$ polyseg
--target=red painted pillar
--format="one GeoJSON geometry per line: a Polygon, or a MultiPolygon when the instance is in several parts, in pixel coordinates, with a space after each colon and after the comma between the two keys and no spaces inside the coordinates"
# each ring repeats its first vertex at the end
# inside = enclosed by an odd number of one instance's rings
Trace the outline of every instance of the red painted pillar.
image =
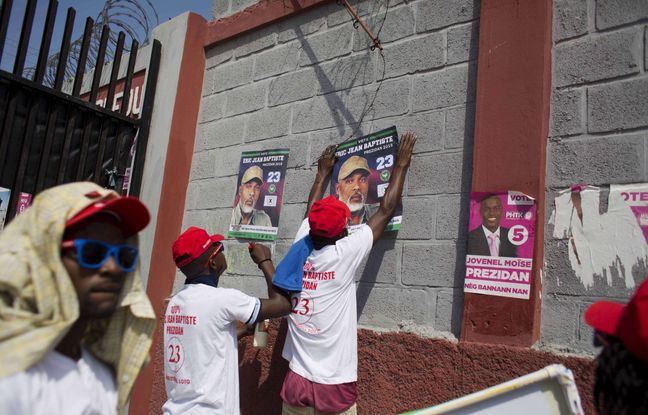
{"type": "Polygon", "coordinates": [[[541,269],[543,261],[544,219],[544,190],[551,87],[552,0],[521,1],[517,0],[483,0],[481,4],[472,186],[472,191],[518,190],[536,199],[538,209],[531,295],[529,300],[465,293],[461,340],[529,346],[538,339],[540,327],[541,285],[541,269]]]}
{"type": "MultiPolygon", "coordinates": [[[[188,18],[183,50],[178,77],[176,99],[174,104],[165,164],[155,233],[148,281],[147,292],[159,321],[165,308],[165,299],[171,294],[176,273],[176,269],[171,254],[171,246],[180,233],[184,214],[187,186],[189,181],[205,66],[205,56],[203,46],[206,27],[206,21],[199,15],[191,13],[188,18]]],[[[158,324],[151,349],[151,361],[138,378],[131,396],[130,414],[141,415],[151,413],[159,413],[165,397],[163,372],[162,324],[158,324]]],[[[162,78],[157,85],[163,88],[173,88],[162,78]]],[[[162,59],[178,59],[173,56],[165,55],[163,44],[162,59]]]]}

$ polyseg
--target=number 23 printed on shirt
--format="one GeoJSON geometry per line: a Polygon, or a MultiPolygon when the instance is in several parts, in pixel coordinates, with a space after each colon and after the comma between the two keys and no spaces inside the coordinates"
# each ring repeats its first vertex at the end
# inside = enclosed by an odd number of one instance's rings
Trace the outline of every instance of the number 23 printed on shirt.
{"type": "Polygon", "coordinates": [[[307,293],[302,291],[301,293],[295,294],[291,297],[292,306],[292,310],[291,317],[297,324],[306,324],[312,317],[314,309],[314,301],[312,297],[307,293]]]}
{"type": "Polygon", "coordinates": [[[181,341],[176,337],[172,337],[168,343],[166,352],[167,354],[167,360],[171,369],[176,372],[181,368],[184,363],[185,359],[184,351],[182,345],[181,341]]]}

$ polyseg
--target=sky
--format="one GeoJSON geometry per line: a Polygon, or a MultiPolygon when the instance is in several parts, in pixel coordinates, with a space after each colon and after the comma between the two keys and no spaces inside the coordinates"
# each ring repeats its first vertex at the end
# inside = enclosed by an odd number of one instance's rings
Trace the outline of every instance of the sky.
{"type": "MultiPolygon", "coordinates": [[[[82,36],[85,22],[88,16],[95,19],[104,6],[105,0],[59,0],[57,15],[49,55],[59,51],[65,22],[67,9],[72,6],[76,11],[76,15],[72,41],[82,36]]],[[[187,11],[191,11],[203,16],[207,20],[212,20],[211,13],[212,0],[149,0],[157,12],[159,25],[164,22],[187,11]]],[[[12,11],[0,68],[7,71],[12,71],[14,61],[27,0],[14,0],[12,11]]],[[[38,0],[31,37],[27,54],[26,67],[34,66],[36,62],[49,1],[45,0],[38,0]]],[[[147,0],[111,0],[116,4],[138,3],[144,9],[151,20],[151,27],[157,26],[154,15],[147,0]]],[[[129,20],[129,25],[136,29],[142,27],[137,23],[129,20]]],[[[129,45],[130,41],[128,37],[125,44],[129,45]]]]}

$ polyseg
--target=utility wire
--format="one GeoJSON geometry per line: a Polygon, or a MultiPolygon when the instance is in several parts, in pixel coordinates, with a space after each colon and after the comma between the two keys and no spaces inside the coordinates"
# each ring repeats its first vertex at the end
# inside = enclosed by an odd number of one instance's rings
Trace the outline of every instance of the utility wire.
{"type": "MultiPolygon", "coordinates": [[[[382,66],[382,72],[375,91],[368,107],[363,111],[357,124],[347,139],[343,141],[343,143],[351,140],[360,129],[365,117],[374,107],[375,101],[383,83],[386,70],[386,63],[382,47],[376,46],[376,40],[378,45],[380,44],[379,37],[385,22],[389,9],[389,4],[390,0],[387,0],[385,12],[376,35],[372,40],[374,43],[370,50],[378,49],[378,52],[381,58],[382,66]]],[[[354,26],[357,31],[358,27],[356,23],[356,18],[350,11],[349,13],[354,20],[354,26]]],[[[380,3],[378,6],[378,14],[380,10],[380,3]]],[[[356,4],[356,8],[360,1],[360,0],[356,4]]]]}

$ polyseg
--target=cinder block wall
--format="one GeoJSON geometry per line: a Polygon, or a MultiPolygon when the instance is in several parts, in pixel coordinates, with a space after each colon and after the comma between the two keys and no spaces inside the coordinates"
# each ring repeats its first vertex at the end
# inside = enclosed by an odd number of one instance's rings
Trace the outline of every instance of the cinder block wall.
{"type": "MultiPolygon", "coordinates": [[[[551,123],[547,162],[547,212],[551,212],[556,192],[573,184],[587,184],[599,186],[622,183],[640,183],[648,181],[647,155],[648,147],[648,43],[648,2],[640,0],[555,0],[554,7],[553,88],[551,106],[551,123]]],[[[545,254],[545,279],[542,314],[542,341],[544,345],[570,351],[591,351],[592,330],[583,323],[583,312],[594,301],[604,297],[625,302],[632,292],[623,282],[609,286],[603,278],[595,278],[594,287],[586,288],[572,270],[568,257],[568,240],[552,238],[553,227],[548,224],[546,229],[545,254]]]]}
{"type": "MultiPolygon", "coordinates": [[[[404,219],[401,231],[381,239],[358,274],[359,324],[375,330],[407,330],[426,335],[453,337],[458,336],[462,305],[462,287],[468,198],[470,187],[479,5],[477,0],[440,1],[422,0],[405,2],[368,0],[353,3],[375,33],[379,33],[384,46],[384,59],[378,51],[370,51],[366,33],[354,29],[347,10],[333,2],[219,45],[208,50],[199,125],[183,226],[200,225],[212,232],[226,233],[231,212],[241,151],[256,149],[291,148],[275,258],[282,259],[304,215],[307,195],[315,173],[316,158],[327,145],[394,125],[402,132],[411,129],[420,137],[404,193],[404,219]]],[[[246,245],[232,239],[225,244],[230,267],[221,284],[257,295],[265,295],[265,284],[247,254],[246,245]]],[[[214,1],[215,11],[221,2],[214,1]]]]}
{"type": "Polygon", "coordinates": [[[248,7],[257,3],[259,0],[212,0],[212,16],[217,19],[231,15],[243,10],[248,7]]]}

